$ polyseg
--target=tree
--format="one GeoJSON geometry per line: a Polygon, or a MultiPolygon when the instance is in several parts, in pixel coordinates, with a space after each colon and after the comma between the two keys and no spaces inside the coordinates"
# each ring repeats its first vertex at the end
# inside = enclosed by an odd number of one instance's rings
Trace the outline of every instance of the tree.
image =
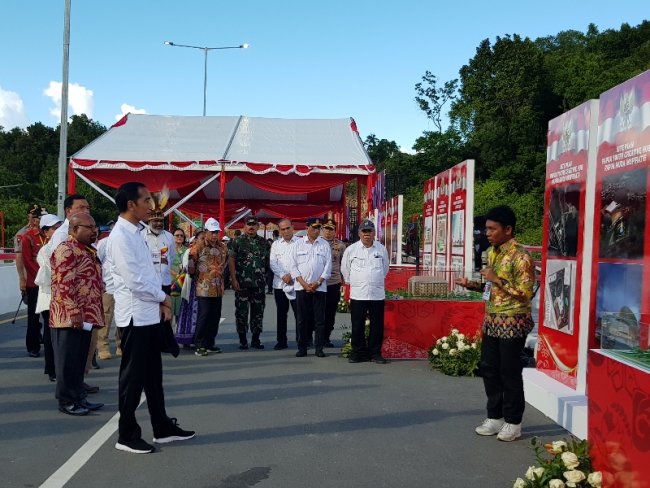
{"type": "Polygon", "coordinates": [[[453,102],[456,97],[456,92],[459,80],[455,79],[445,82],[443,86],[439,88],[437,77],[427,70],[422,78],[422,82],[417,83],[415,86],[416,95],[415,100],[420,108],[434,124],[438,133],[442,133],[442,124],[441,120],[444,106],[449,102],[453,102]]]}

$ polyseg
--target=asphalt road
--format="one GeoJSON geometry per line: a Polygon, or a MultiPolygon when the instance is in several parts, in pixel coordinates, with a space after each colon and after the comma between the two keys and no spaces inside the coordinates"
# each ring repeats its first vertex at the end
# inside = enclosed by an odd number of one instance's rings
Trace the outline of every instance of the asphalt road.
{"type": "MultiPolygon", "coordinates": [[[[26,319],[10,324],[13,314],[0,317],[0,487],[161,487],[184,486],[195,488],[296,487],[484,487],[508,487],[535,462],[529,441],[535,435],[548,442],[568,434],[529,405],[524,415],[524,438],[510,444],[475,435],[472,429],[483,420],[485,399],[479,378],[450,378],[431,370],[427,361],[394,361],[384,366],[371,363],[351,364],[337,356],[339,349],[328,349],[329,357],[295,358],[295,342],[285,351],[275,351],[275,309],[272,299],[267,301],[263,350],[239,351],[234,326],[234,297],[229,293],[224,297],[223,322],[217,341],[224,353],[202,358],[185,349],[177,359],[164,355],[164,382],[168,415],[177,418],[181,427],[198,431],[193,440],[159,446],[153,455],[132,455],[113,449],[116,440],[118,359],[100,361],[102,369],[91,372],[87,382],[100,386],[100,392],[89,399],[106,403],[105,409],[77,419],[58,412],[53,385],[43,373],[43,360],[26,357],[24,342],[26,319]]],[[[145,403],[137,410],[144,438],[150,441],[152,434],[145,403]]],[[[349,315],[338,314],[334,342],[339,347],[343,327],[349,327],[349,315]]]]}

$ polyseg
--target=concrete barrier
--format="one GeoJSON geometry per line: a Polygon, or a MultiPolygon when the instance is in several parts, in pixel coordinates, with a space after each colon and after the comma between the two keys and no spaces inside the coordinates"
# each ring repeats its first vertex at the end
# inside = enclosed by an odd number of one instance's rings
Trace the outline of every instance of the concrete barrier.
{"type": "MultiPolygon", "coordinates": [[[[20,294],[18,281],[18,277],[15,265],[0,265],[0,315],[10,313],[15,313],[20,300],[20,294]]],[[[22,303],[21,308],[26,309],[25,305],[22,303]]]]}

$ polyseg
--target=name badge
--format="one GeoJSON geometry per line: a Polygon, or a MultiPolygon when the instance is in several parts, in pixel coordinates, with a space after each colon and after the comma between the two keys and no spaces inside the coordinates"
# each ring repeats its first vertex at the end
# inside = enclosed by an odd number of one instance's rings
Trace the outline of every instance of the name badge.
{"type": "Polygon", "coordinates": [[[491,293],[492,286],[492,282],[488,281],[485,286],[482,297],[483,300],[488,301],[489,301],[491,293]]]}

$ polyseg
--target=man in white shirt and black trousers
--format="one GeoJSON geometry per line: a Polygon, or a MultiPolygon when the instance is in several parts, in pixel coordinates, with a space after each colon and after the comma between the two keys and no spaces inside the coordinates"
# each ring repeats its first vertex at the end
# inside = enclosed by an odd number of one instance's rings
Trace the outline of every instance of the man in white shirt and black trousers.
{"type": "Polygon", "coordinates": [[[274,296],[275,300],[277,314],[276,316],[277,342],[273,350],[280,350],[288,348],[287,327],[287,319],[289,308],[291,307],[297,325],[297,312],[295,300],[290,300],[285,293],[285,286],[293,286],[294,283],[287,265],[287,254],[292,245],[301,238],[295,236],[293,227],[291,221],[287,219],[283,219],[278,222],[279,231],[281,237],[273,242],[270,252],[270,267],[274,274],[273,281],[274,296]]]}
{"type": "Polygon", "coordinates": [[[349,362],[356,363],[370,360],[376,363],[383,364],[387,362],[381,355],[384,331],[385,278],[389,269],[389,258],[385,246],[375,240],[375,227],[372,221],[365,219],[359,226],[359,234],[360,240],[350,246],[345,250],[341,265],[341,271],[345,281],[350,287],[351,337],[352,352],[350,353],[349,362]],[[365,322],[368,315],[370,322],[370,330],[367,344],[365,336],[365,322]]]}
{"type": "Polygon", "coordinates": [[[152,197],[144,184],[130,181],[120,187],[114,200],[121,215],[106,242],[106,256],[114,283],[115,321],[121,332],[122,357],[119,375],[119,408],[120,416],[116,449],[139,454],[154,452],[154,447],[141,439],[141,429],[136,420],[135,413],[140,402],[141,392],[145,392],[153,430],[153,442],[164,443],[193,438],[196,432],[181,429],[174,418],[169,418],[166,414],[162,381],[162,366],[161,351],[162,343],[161,322],[171,318],[171,298],[162,290],[161,279],[154,267],[149,249],[141,233],[141,221],[146,221],[152,210],[152,197]]]}
{"type": "Polygon", "coordinates": [[[325,313],[327,290],[326,280],[331,276],[331,252],[329,243],[319,236],[321,228],[321,218],[309,218],[307,222],[307,235],[297,241],[290,247],[287,259],[296,294],[298,322],[298,350],[296,357],[306,357],[312,324],[315,332],[315,355],[320,358],[327,357],[323,350],[325,339],[325,313]]]}

